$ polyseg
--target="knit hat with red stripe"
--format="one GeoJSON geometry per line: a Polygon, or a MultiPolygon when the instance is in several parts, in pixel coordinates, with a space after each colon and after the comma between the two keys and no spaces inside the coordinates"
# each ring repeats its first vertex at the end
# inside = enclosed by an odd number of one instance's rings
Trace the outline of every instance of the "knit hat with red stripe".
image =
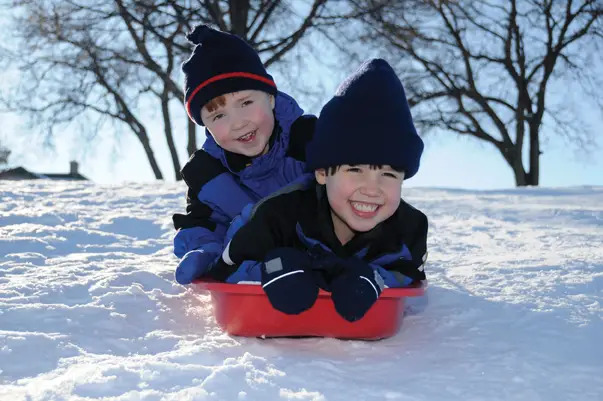
{"type": "Polygon", "coordinates": [[[182,67],[185,77],[185,105],[188,116],[199,125],[204,126],[201,116],[201,109],[204,105],[215,97],[229,93],[245,90],[260,90],[275,96],[277,89],[272,76],[267,73],[256,51],[243,40],[235,35],[213,29],[205,25],[200,25],[187,35],[187,40],[196,45],[189,59],[183,63],[182,67]]]}

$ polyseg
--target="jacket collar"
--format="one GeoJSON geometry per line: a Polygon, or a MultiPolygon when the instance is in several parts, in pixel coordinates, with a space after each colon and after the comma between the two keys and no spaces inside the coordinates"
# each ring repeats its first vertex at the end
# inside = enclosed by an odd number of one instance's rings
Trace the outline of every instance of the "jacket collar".
{"type": "MultiPolygon", "coordinates": [[[[244,155],[224,150],[223,149],[224,159],[223,163],[232,173],[240,173],[244,169],[252,164],[254,160],[254,158],[244,155]]],[[[281,130],[279,125],[275,123],[274,128],[268,143],[269,149],[269,154],[271,149],[272,150],[277,139],[280,136],[281,130]]],[[[276,115],[275,120],[276,122],[276,115]]]]}
{"type": "Polygon", "coordinates": [[[309,213],[305,214],[300,221],[302,233],[307,239],[299,238],[304,242],[309,238],[317,241],[324,245],[338,256],[343,257],[357,256],[363,258],[370,254],[375,254],[379,253],[380,243],[380,239],[391,224],[395,222],[396,214],[367,232],[359,232],[346,244],[342,245],[335,233],[332,218],[330,205],[329,205],[325,186],[316,184],[315,188],[316,204],[316,208],[308,207],[309,213]]]}

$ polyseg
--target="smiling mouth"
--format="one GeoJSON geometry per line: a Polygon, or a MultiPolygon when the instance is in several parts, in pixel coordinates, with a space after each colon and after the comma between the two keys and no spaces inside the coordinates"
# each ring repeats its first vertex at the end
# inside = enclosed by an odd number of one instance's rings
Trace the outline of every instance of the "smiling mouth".
{"type": "Polygon", "coordinates": [[[364,215],[371,215],[375,214],[381,205],[370,203],[359,202],[355,201],[351,201],[350,203],[353,209],[357,214],[364,215]]]}
{"type": "Polygon", "coordinates": [[[257,132],[257,129],[247,133],[244,135],[237,138],[237,141],[244,142],[248,142],[252,141],[255,137],[257,132]]]}

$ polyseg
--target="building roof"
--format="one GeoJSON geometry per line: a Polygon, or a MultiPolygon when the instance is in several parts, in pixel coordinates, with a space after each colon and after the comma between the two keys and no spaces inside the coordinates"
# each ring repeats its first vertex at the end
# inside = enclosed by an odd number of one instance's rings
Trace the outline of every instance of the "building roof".
{"type": "Polygon", "coordinates": [[[77,172],[73,173],[60,174],[54,173],[34,173],[29,171],[22,167],[17,167],[1,171],[0,172],[0,180],[16,180],[39,179],[67,180],[87,180],[89,179],[77,172]]]}

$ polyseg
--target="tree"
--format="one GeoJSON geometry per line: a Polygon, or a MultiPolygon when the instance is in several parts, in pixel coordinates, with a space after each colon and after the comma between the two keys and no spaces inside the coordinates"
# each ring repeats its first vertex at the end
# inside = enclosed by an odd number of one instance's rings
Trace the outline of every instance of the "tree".
{"type": "Polygon", "coordinates": [[[8,163],[8,158],[11,152],[6,148],[1,145],[0,146],[0,166],[4,165],[8,163]]]}
{"type": "MultiPolygon", "coordinates": [[[[180,168],[173,133],[172,101],[183,104],[184,96],[181,88],[180,65],[190,54],[193,45],[186,43],[184,35],[199,23],[208,23],[221,29],[239,34],[258,50],[267,65],[278,62],[315,26],[325,9],[326,0],[313,0],[300,9],[278,0],[232,1],[182,0],[178,1],[90,0],[26,0],[13,2],[16,38],[19,43],[12,58],[25,75],[22,85],[11,97],[9,109],[26,113],[51,136],[68,124],[79,121],[88,139],[97,135],[106,122],[110,122],[135,134],[142,146],[156,178],[164,178],[152,149],[148,131],[149,121],[148,104],[159,104],[167,146],[170,151],[175,174],[178,180],[180,168]]],[[[187,150],[190,155],[196,150],[196,126],[188,121],[188,139],[187,150]]],[[[180,105],[177,118],[187,118],[180,105]]]]}
{"type": "Polygon", "coordinates": [[[403,56],[406,67],[401,72],[417,124],[426,130],[437,128],[480,139],[495,146],[513,171],[517,186],[538,185],[540,172],[541,132],[547,117],[561,130],[572,133],[578,141],[586,134],[575,122],[562,120],[560,110],[553,108],[547,98],[553,79],[572,72],[578,79],[587,82],[600,74],[588,67],[587,56],[601,44],[588,39],[601,39],[602,2],[595,0],[574,1],[570,0],[483,1],[459,0],[408,0],[401,2],[370,0],[351,2],[358,9],[372,9],[362,19],[372,31],[363,38],[367,41],[380,41],[403,56]]]}
{"type": "MultiPolygon", "coordinates": [[[[159,63],[154,60],[145,43],[145,37],[152,36],[164,46],[169,60],[176,55],[179,64],[190,54],[191,46],[186,43],[182,43],[183,33],[190,31],[197,23],[204,23],[235,34],[243,38],[265,58],[264,63],[266,67],[280,61],[284,55],[294,48],[310,28],[321,26],[320,20],[324,18],[326,0],[312,0],[301,15],[282,1],[276,0],[246,1],[236,0],[220,1],[175,2],[171,1],[152,3],[115,0],[120,15],[125,23],[137,49],[143,57],[143,64],[158,76],[164,84],[164,90],[160,96],[165,125],[169,127],[168,104],[170,93],[183,103],[184,96],[179,84],[173,80],[173,63],[169,63],[164,70],[159,63]],[[177,25],[176,29],[170,29],[170,25],[177,25]]],[[[187,149],[190,156],[196,149],[196,127],[192,121],[188,120],[188,142],[187,149]]]]}

